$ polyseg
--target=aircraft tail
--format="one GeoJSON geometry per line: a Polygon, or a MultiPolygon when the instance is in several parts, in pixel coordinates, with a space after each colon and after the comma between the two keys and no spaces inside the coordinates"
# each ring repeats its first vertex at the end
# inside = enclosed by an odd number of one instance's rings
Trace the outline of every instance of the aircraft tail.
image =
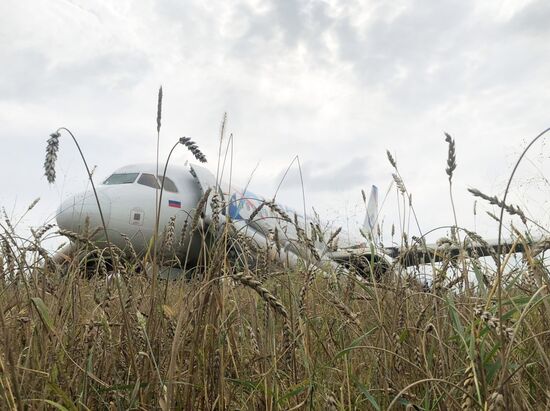
{"type": "Polygon", "coordinates": [[[373,185],[371,189],[370,195],[368,200],[366,213],[362,228],[364,232],[370,233],[374,241],[378,236],[378,227],[377,223],[378,213],[378,190],[377,186],[373,185]]]}

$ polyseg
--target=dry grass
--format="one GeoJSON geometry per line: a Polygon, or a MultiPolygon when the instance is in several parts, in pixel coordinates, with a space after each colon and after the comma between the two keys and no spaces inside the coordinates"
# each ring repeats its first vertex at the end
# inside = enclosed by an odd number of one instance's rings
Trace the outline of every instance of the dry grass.
{"type": "MultiPolygon", "coordinates": [[[[106,277],[101,272],[88,279],[84,261],[72,260],[58,267],[37,243],[26,243],[7,230],[2,235],[0,287],[0,408],[65,409],[363,409],[543,409],[550,406],[550,308],[548,298],[548,265],[528,247],[523,264],[513,269],[504,281],[502,323],[498,317],[498,304],[492,289],[496,275],[474,259],[439,263],[435,268],[441,283],[432,290],[422,290],[395,268],[378,281],[367,282],[342,273],[326,276],[312,273],[307,267],[283,272],[263,263],[254,268],[230,262],[225,253],[213,252],[214,258],[191,281],[181,280],[158,286],[154,297],[149,279],[136,269],[144,261],[133,258],[116,258],[115,276],[106,277]],[[481,283],[465,292],[447,287],[465,267],[469,272],[482,270],[488,286],[481,283]]],[[[89,251],[93,245],[82,243],[89,251]]]]}

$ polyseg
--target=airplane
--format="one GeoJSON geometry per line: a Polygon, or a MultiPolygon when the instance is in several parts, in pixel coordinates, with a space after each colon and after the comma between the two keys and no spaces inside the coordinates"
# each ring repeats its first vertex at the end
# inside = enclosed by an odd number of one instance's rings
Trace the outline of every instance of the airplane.
{"type": "MultiPolygon", "coordinates": [[[[498,244],[475,239],[462,246],[445,244],[427,245],[419,241],[414,247],[384,247],[376,242],[378,226],[378,189],[373,185],[367,202],[364,222],[358,234],[345,232],[340,229],[330,231],[331,227],[302,215],[288,207],[226,182],[219,182],[215,175],[206,168],[197,164],[167,165],[164,175],[157,175],[158,166],[154,163],[131,164],[117,169],[96,188],[110,244],[127,251],[130,246],[139,256],[151,251],[152,240],[157,227],[166,234],[169,229],[177,238],[169,244],[163,243],[158,248],[164,262],[174,256],[177,263],[160,272],[168,277],[177,276],[198,264],[202,254],[205,233],[219,233],[229,225],[232,238],[244,238],[257,250],[269,252],[270,258],[285,266],[295,267],[300,264],[310,264],[322,270],[330,267],[345,270],[353,269],[365,278],[374,275],[377,279],[395,263],[405,267],[432,263],[462,253],[469,257],[481,257],[510,252],[524,252],[522,242],[498,244]]],[[[57,211],[57,223],[62,232],[81,233],[102,225],[101,215],[93,192],[89,190],[70,197],[61,203],[57,211]]],[[[99,247],[107,248],[105,234],[99,229],[92,240],[99,247]]],[[[77,247],[74,240],[58,254],[65,256],[77,247]]],[[[238,247],[234,246],[232,251],[239,252],[238,247]]]]}
{"type": "MultiPolygon", "coordinates": [[[[308,224],[318,231],[317,237],[322,236],[319,222],[315,225],[290,207],[270,201],[245,189],[226,183],[217,184],[215,175],[205,167],[188,163],[184,166],[168,165],[165,176],[156,174],[157,166],[153,163],[126,165],[116,170],[96,188],[110,243],[121,249],[127,249],[130,244],[137,254],[146,254],[151,243],[155,230],[157,214],[157,200],[161,199],[157,225],[163,230],[172,225],[171,230],[180,237],[167,249],[163,248],[162,255],[167,258],[173,254],[187,266],[195,266],[201,254],[202,236],[201,230],[196,230],[192,223],[198,212],[203,225],[218,231],[230,220],[233,231],[248,239],[259,249],[275,246],[272,236],[278,236],[276,247],[280,249],[270,256],[284,265],[295,266],[301,261],[311,259],[311,251],[318,260],[331,264],[330,253],[327,246],[322,246],[320,239],[308,249],[303,246],[308,224]],[[218,211],[217,217],[212,209],[216,201],[226,205],[218,211]],[[196,208],[206,193],[210,193],[201,210],[196,208]],[[162,195],[156,196],[161,189],[162,195]]],[[[58,227],[68,233],[80,233],[103,224],[94,192],[89,190],[70,197],[61,203],[56,214],[58,227]]],[[[377,209],[377,192],[374,187],[370,202],[369,231],[374,227],[377,209]]],[[[106,239],[101,230],[97,230],[93,242],[106,248],[106,239]]],[[[351,246],[349,239],[354,238],[356,244],[361,242],[360,238],[347,235],[338,241],[345,246],[351,246]]],[[[59,254],[68,254],[76,245],[72,243],[59,254]]],[[[330,242],[337,243],[335,237],[330,242]]]]}

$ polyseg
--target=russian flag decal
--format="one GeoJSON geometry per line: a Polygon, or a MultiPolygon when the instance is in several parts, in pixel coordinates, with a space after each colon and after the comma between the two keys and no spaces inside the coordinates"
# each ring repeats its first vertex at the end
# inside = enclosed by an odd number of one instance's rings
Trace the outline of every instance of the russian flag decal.
{"type": "Polygon", "coordinates": [[[181,208],[181,203],[180,201],[172,200],[168,200],[168,203],[169,207],[180,208],[181,208]]]}

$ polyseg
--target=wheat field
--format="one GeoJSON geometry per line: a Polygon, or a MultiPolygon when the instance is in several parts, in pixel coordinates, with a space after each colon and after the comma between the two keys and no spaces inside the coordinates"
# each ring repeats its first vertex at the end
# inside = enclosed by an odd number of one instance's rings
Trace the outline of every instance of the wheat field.
{"type": "Polygon", "coordinates": [[[224,236],[208,245],[209,254],[190,279],[170,280],[153,279],[145,263],[148,257],[117,250],[100,250],[82,236],[75,240],[80,246],[74,257],[59,264],[41,245],[41,240],[57,233],[49,225],[25,240],[3,223],[0,281],[0,408],[5,409],[216,409],[249,410],[325,409],[334,410],[391,409],[489,409],[544,409],[550,407],[550,302],[548,298],[548,263],[539,244],[530,244],[518,231],[517,242],[525,242],[524,258],[505,267],[499,288],[495,266],[474,258],[450,258],[433,265],[434,279],[430,286],[422,285],[412,270],[401,269],[397,263],[381,276],[358,277],[353,270],[320,272],[307,264],[288,270],[276,265],[265,251],[246,248],[256,259],[231,258],[224,236]],[[462,280],[474,271],[481,281],[466,286],[462,280]]]}

